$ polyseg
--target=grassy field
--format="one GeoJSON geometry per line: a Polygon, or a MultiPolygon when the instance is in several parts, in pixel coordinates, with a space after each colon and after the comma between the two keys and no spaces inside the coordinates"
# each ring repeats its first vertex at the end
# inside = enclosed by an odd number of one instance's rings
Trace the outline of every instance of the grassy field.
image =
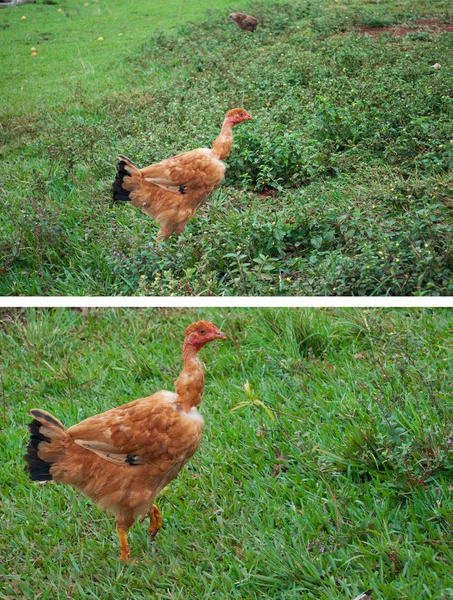
{"type": "MultiPolygon", "coordinates": [[[[2,114],[10,117],[38,113],[44,110],[57,110],[65,102],[70,103],[85,98],[102,98],[119,90],[125,92],[130,90],[130,82],[124,82],[124,72],[117,63],[152,35],[162,31],[167,31],[176,25],[206,17],[206,11],[212,3],[207,0],[190,0],[142,1],[131,3],[126,0],[111,2],[100,0],[65,0],[61,2],[53,0],[18,7],[13,10],[2,10],[0,16],[2,30],[2,63],[0,67],[2,78],[2,114]],[[36,47],[37,57],[31,58],[31,47],[36,47]]],[[[218,8],[226,7],[228,3],[224,0],[215,0],[218,8]]]]}
{"type": "Polygon", "coordinates": [[[104,3],[67,2],[59,14],[56,5],[38,5],[0,13],[0,20],[11,28],[4,30],[16,74],[6,77],[8,99],[2,125],[0,240],[0,294],[7,295],[421,295],[444,295],[453,293],[452,185],[453,147],[453,73],[451,62],[453,35],[413,26],[415,20],[430,18],[453,21],[450,1],[406,0],[365,3],[361,0],[299,0],[290,4],[250,4],[262,24],[254,36],[243,33],[226,20],[227,8],[220,8],[204,21],[181,24],[180,13],[199,18],[202,3],[185,3],[153,21],[153,3],[137,1],[128,25],[129,2],[118,0],[114,8],[104,3]],[[115,170],[115,155],[121,151],[141,166],[178,152],[213,143],[226,109],[243,104],[257,119],[238,127],[224,185],[190,223],[184,235],[155,248],[156,226],[144,215],[129,207],[111,207],[109,189],[115,170]],[[410,33],[404,37],[359,35],[359,28],[407,23],[410,33]],[[34,60],[28,52],[41,32],[50,32],[34,60]],[[155,30],[180,25],[169,33],[155,30]],[[25,23],[18,15],[28,10],[25,23]]]}
{"type": "Polygon", "coordinates": [[[350,599],[371,587],[374,600],[452,600],[451,570],[453,541],[452,526],[452,310],[267,309],[125,310],[93,309],[86,318],[77,309],[17,310],[1,314],[0,354],[2,358],[1,403],[1,480],[0,598],[111,599],[152,597],[158,599],[207,598],[350,599]],[[65,486],[32,484],[23,470],[29,408],[43,406],[68,425],[101,411],[161,389],[170,389],[181,367],[181,343],[185,326],[199,317],[211,319],[227,333],[230,341],[205,347],[206,389],[201,410],[207,422],[200,450],[159,501],[165,522],[154,544],[148,538],[146,526],[135,525],[129,534],[134,561],[128,568],[117,561],[118,547],[113,521],[74,490],[65,486]]]}

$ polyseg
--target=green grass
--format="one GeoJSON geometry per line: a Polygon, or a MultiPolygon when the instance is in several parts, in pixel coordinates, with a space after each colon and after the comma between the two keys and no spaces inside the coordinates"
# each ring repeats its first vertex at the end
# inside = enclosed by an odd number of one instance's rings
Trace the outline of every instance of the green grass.
{"type": "Polygon", "coordinates": [[[2,312],[1,449],[1,598],[110,599],[151,597],[158,599],[207,598],[351,599],[370,587],[375,599],[451,600],[452,524],[452,345],[453,311],[449,309],[378,310],[320,309],[91,310],[87,319],[77,309],[10,310],[2,312]],[[201,352],[206,366],[206,389],[201,409],[207,423],[199,451],[158,502],[165,522],[154,544],[148,539],[146,526],[135,525],[129,535],[134,561],[129,568],[117,561],[118,547],[113,520],[70,487],[32,484],[23,471],[29,409],[38,406],[49,410],[68,426],[91,415],[161,389],[171,389],[181,366],[181,343],[185,326],[200,316],[212,320],[228,334],[229,342],[212,344],[201,352]]]}
{"type": "MultiPolygon", "coordinates": [[[[99,31],[75,9],[71,20],[56,12],[56,6],[30,6],[35,12],[52,10],[52,21],[68,19],[73,37],[103,34],[105,45],[93,41],[87,52],[96,69],[94,76],[77,76],[68,102],[68,88],[51,84],[55,99],[47,97],[50,70],[41,63],[33,63],[43,72],[42,95],[37,103],[19,94],[13,113],[4,115],[0,225],[0,295],[447,295],[453,293],[452,177],[453,155],[453,73],[451,62],[453,35],[416,31],[403,38],[358,36],[359,25],[402,23],[429,16],[452,21],[449,1],[408,0],[373,3],[351,0],[308,2],[301,0],[290,4],[250,4],[250,9],[263,23],[255,35],[246,35],[225,21],[226,7],[201,22],[181,25],[177,31],[156,33],[138,11],[134,28],[138,44],[133,48],[118,41],[118,21],[110,16],[99,31]],[[224,185],[195,216],[181,238],[173,238],[155,249],[156,226],[148,217],[127,206],[111,207],[109,189],[115,170],[115,155],[121,151],[141,166],[187,149],[212,144],[227,108],[243,104],[257,119],[238,127],[224,185]],[[107,43],[118,44],[110,56],[107,43]],[[439,71],[431,67],[436,61],[443,65],[439,71]]],[[[76,73],[77,56],[63,54],[56,82],[64,70],[76,73]]],[[[152,10],[142,2],[134,2],[137,11],[152,10]]],[[[164,24],[179,23],[176,10],[164,24]]],[[[116,11],[126,11],[126,4],[118,1],[116,11]]]]}
{"type": "MultiPolygon", "coordinates": [[[[62,102],[73,103],[77,99],[104,97],[119,90],[123,91],[130,90],[130,84],[124,82],[124,74],[120,66],[121,60],[152,35],[160,31],[167,31],[179,24],[205,18],[207,9],[213,4],[207,0],[176,0],[137,2],[131,3],[126,0],[111,2],[92,0],[85,7],[85,0],[68,0],[45,3],[39,0],[37,4],[19,6],[12,10],[2,10],[0,16],[2,31],[2,63],[0,67],[2,78],[2,113],[8,115],[29,114],[58,108],[62,102]],[[31,58],[31,47],[36,47],[37,57],[31,58]],[[97,40],[103,36],[103,43],[97,40]]],[[[216,6],[220,8],[228,6],[228,1],[216,0],[216,6]]]]}

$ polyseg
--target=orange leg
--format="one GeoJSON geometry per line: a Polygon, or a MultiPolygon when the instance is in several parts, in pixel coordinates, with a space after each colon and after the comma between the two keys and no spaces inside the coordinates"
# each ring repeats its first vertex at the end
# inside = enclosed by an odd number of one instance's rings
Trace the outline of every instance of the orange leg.
{"type": "Polygon", "coordinates": [[[121,553],[119,560],[124,561],[122,562],[127,562],[130,557],[129,544],[128,546],[127,534],[125,530],[121,528],[121,526],[117,524],[117,531],[120,543],[121,553]]]}
{"type": "Polygon", "coordinates": [[[162,525],[162,516],[157,506],[153,504],[152,508],[149,512],[148,515],[150,519],[150,525],[148,529],[150,535],[154,538],[162,525]]]}
{"type": "Polygon", "coordinates": [[[159,248],[159,244],[163,241],[164,241],[170,237],[171,233],[168,229],[162,226],[158,232],[156,240],[156,244],[159,248]]]}

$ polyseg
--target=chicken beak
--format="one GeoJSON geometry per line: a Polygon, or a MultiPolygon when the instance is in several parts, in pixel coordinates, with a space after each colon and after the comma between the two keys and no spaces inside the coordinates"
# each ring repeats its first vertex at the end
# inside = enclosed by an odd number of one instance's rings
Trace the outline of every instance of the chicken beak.
{"type": "Polygon", "coordinates": [[[226,340],[228,339],[226,335],[227,334],[225,334],[219,330],[216,333],[216,337],[219,339],[226,340]]]}
{"type": "Polygon", "coordinates": [[[254,120],[254,119],[248,112],[247,115],[246,120],[254,120]]]}

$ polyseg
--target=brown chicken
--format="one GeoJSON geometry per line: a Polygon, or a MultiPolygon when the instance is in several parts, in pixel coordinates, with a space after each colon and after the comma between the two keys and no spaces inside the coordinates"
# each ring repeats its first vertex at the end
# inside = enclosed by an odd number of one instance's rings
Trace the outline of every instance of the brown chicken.
{"type": "Polygon", "coordinates": [[[223,160],[227,158],[233,144],[232,126],[253,118],[245,110],[237,108],[227,112],[221,131],[212,148],[201,148],[183,153],[141,169],[138,168],[127,158],[120,154],[116,177],[112,187],[113,201],[118,202],[128,202],[141,209],[160,225],[157,239],[165,240],[174,233],[179,234],[183,232],[187,224],[195,212],[220,185],[224,177],[225,167],[223,160]]]}
{"type": "Polygon", "coordinates": [[[252,16],[244,13],[235,12],[235,13],[230,14],[230,18],[235,22],[237,26],[243,30],[248,31],[254,32],[258,25],[258,20],[252,16]]]}
{"type": "Polygon", "coordinates": [[[196,451],[200,442],[204,421],[195,408],[201,403],[204,386],[204,372],[197,355],[205,344],[217,339],[226,339],[226,335],[208,321],[199,321],[186,328],[183,349],[184,368],[175,383],[176,392],[160,391],[149,397],[136,400],[89,418],[67,429],[59,420],[44,410],[34,409],[28,413],[35,419],[29,425],[31,437],[27,447],[26,468],[32,480],[44,482],[51,480],[77,487],[101,508],[115,516],[121,549],[120,560],[125,561],[130,557],[126,533],[139,517],[150,517],[149,533],[154,537],[162,524],[161,514],[154,502],[155,497],[178,473],[196,451]]]}

